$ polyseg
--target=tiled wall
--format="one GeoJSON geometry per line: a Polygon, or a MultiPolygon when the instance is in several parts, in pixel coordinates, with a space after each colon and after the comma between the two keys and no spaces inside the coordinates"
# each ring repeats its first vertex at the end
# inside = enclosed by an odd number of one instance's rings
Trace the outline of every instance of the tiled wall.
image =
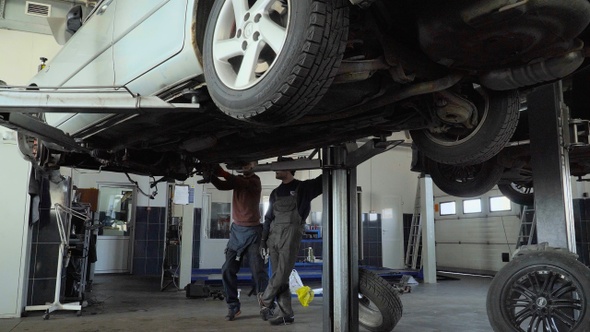
{"type": "Polygon", "coordinates": [[[136,214],[136,223],[134,247],[133,272],[136,275],[160,275],[163,259],[163,255],[166,209],[165,207],[137,207],[136,214]]]}
{"type": "MultiPolygon", "coordinates": [[[[55,209],[51,207],[52,200],[49,194],[50,181],[44,180],[42,188],[44,194],[39,207],[39,214],[40,220],[32,225],[32,233],[31,254],[29,270],[27,305],[40,305],[53,302],[55,295],[55,290],[59,249],[61,242],[57,224],[55,209]]],[[[66,274],[62,273],[62,293],[63,295],[66,274]]]]}
{"type": "MultiPolygon", "coordinates": [[[[136,215],[136,227],[135,234],[133,272],[136,275],[160,275],[163,258],[165,215],[165,207],[160,207],[138,207],[136,215]]],[[[378,267],[382,267],[381,218],[380,214],[377,214],[377,218],[369,220],[368,215],[363,213],[364,259],[360,264],[378,267]]],[[[201,209],[196,208],[194,215],[193,258],[192,268],[199,268],[200,246],[201,209]]],[[[323,245],[322,241],[307,241],[303,240],[301,244],[297,261],[300,262],[304,261],[307,254],[307,248],[312,246],[315,258],[321,259],[322,255],[323,245]]]]}
{"type": "Polygon", "coordinates": [[[364,259],[360,264],[377,267],[382,267],[382,233],[381,214],[372,214],[372,217],[369,217],[369,214],[363,212],[362,217],[363,237],[364,241],[363,245],[364,255],[364,259]]]}
{"type": "MultiPolygon", "coordinates": [[[[26,305],[42,305],[53,302],[55,297],[56,283],[58,268],[59,252],[61,244],[60,234],[58,226],[58,220],[57,211],[54,204],[58,203],[64,205],[70,200],[69,193],[63,189],[69,187],[69,178],[58,184],[50,181],[45,177],[39,181],[40,200],[38,208],[39,210],[39,220],[31,225],[31,251],[28,280],[28,287],[26,305]]],[[[61,268],[61,277],[60,296],[72,294],[72,288],[66,288],[67,268],[61,268]]],[[[65,222],[66,219],[66,213],[62,211],[60,215],[65,222]]],[[[12,268],[7,265],[2,268],[12,268]]]]}
{"type": "Polygon", "coordinates": [[[574,219],[576,242],[576,249],[578,256],[578,260],[590,267],[590,199],[573,199],[574,215],[574,219]]]}
{"type": "MultiPolygon", "coordinates": [[[[138,207],[136,211],[136,223],[134,247],[133,268],[133,274],[138,275],[159,276],[162,270],[165,229],[166,207],[138,207]]],[[[200,244],[201,212],[201,208],[195,209],[194,219],[193,256],[192,268],[198,268],[199,264],[200,244]]]]}

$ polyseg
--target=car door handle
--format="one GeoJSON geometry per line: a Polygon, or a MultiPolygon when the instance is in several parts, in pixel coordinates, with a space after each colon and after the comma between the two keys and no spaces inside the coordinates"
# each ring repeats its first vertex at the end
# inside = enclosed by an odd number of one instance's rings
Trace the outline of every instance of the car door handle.
{"type": "Polygon", "coordinates": [[[96,15],[100,15],[104,13],[112,2],[114,1],[112,0],[106,0],[106,1],[100,4],[100,8],[97,10],[96,15]]]}

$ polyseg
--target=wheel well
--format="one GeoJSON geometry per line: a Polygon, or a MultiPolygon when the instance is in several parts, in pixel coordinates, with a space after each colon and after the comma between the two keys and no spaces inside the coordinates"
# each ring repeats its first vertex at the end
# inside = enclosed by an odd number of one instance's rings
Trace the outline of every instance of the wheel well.
{"type": "Polygon", "coordinates": [[[194,0],[194,9],[192,26],[191,30],[192,34],[192,41],[194,50],[201,65],[203,64],[202,55],[202,47],[204,38],[205,30],[208,18],[215,0],[194,0]]]}

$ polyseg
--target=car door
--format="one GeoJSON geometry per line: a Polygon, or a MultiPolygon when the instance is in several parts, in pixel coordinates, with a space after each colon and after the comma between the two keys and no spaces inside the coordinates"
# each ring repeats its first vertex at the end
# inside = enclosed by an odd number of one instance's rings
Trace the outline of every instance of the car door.
{"type": "MultiPolygon", "coordinates": [[[[114,82],[112,40],[115,12],[113,4],[114,0],[103,0],[98,2],[94,10],[90,14],[82,26],[61,49],[53,59],[49,59],[47,66],[36,75],[31,81],[39,86],[52,87],[84,87],[113,86],[114,82]]],[[[80,114],[74,117],[75,114],[67,113],[48,113],[44,115],[48,123],[59,127],[66,132],[73,133],[104,116],[97,114],[80,114]]]]}
{"type": "MultiPolygon", "coordinates": [[[[183,49],[185,38],[187,0],[142,0],[126,1],[116,0],[117,10],[117,15],[114,26],[114,48],[115,70],[115,81],[117,85],[126,85],[161,64],[169,60],[183,49]]],[[[178,78],[164,75],[158,78],[157,87],[166,86],[176,82],[178,78]]],[[[153,93],[152,89],[139,88],[142,93],[153,93]]],[[[144,84],[148,86],[154,86],[149,78],[144,84]]]]}
{"type": "Polygon", "coordinates": [[[36,75],[33,81],[40,86],[60,87],[65,86],[112,86],[114,81],[112,48],[113,22],[115,15],[113,5],[114,0],[101,0],[82,26],[59,51],[53,59],[49,59],[47,66],[36,75]]]}

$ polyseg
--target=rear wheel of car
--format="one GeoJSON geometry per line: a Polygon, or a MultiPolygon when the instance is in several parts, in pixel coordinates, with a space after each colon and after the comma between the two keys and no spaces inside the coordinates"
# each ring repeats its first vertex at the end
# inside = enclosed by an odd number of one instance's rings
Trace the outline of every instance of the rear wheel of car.
{"type": "Polygon", "coordinates": [[[412,139],[421,152],[429,158],[438,162],[450,165],[478,164],[487,160],[494,156],[503,148],[513,135],[518,123],[519,109],[520,105],[518,93],[514,91],[500,92],[486,91],[481,88],[470,88],[462,92],[463,97],[473,103],[477,110],[477,120],[473,128],[468,128],[462,124],[441,123],[438,127],[411,131],[412,139]]]}
{"type": "Polygon", "coordinates": [[[432,180],[441,190],[450,195],[461,197],[472,197],[481,195],[492,189],[498,182],[501,178],[505,168],[496,162],[496,157],[482,163],[473,165],[447,165],[426,158],[426,170],[431,176],[432,180]]]}
{"type": "Polygon", "coordinates": [[[532,181],[525,183],[517,183],[513,182],[505,183],[499,183],[498,188],[503,195],[507,197],[511,201],[515,203],[526,206],[534,206],[534,193],[532,183],[532,181]]]}
{"type": "Polygon", "coordinates": [[[282,124],[295,120],[310,110],[325,93],[336,74],[342,58],[348,34],[348,9],[346,0],[270,0],[242,1],[216,0],[208,20],[204,40],[203,50],[204,73],[210,95],[220,109],[234,118],[265,124],[282,124]],[[241,8],[238,4],[246,4],[241,8]]]}

